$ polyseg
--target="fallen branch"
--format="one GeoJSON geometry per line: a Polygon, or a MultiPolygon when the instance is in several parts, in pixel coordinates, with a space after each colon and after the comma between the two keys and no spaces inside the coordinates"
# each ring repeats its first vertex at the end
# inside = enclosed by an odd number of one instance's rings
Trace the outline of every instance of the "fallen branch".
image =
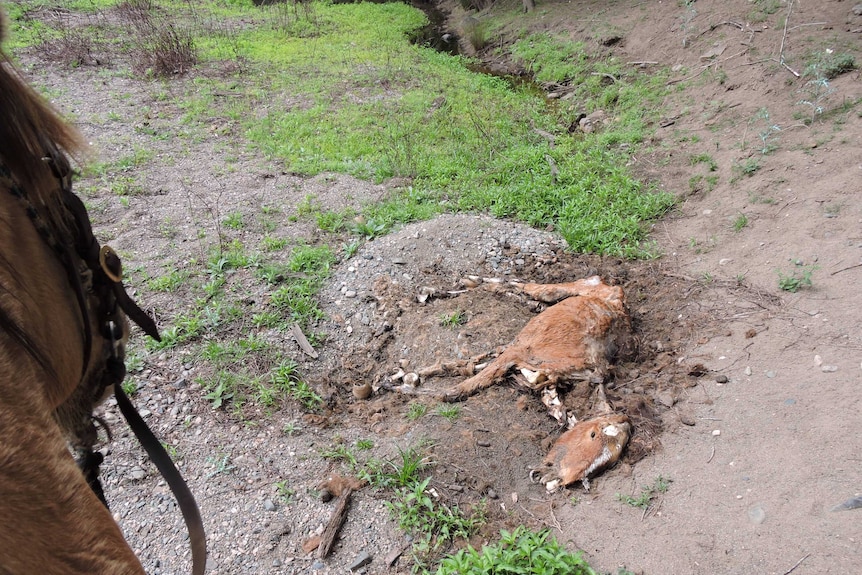
{"type": "Polygon", "coordinates": [[[338,532],[346,519],[347,511],[353,489],[347,485],[337,500],[337,504],[326,527],[321,535],[320,543],[318,547],[318,558],[323,559],[329,554],[333,545],[338,532]]]}

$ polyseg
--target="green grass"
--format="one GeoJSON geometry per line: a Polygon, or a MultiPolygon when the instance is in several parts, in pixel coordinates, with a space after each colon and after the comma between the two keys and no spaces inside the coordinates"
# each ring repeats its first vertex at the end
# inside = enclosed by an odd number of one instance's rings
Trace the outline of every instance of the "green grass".
{"type": "MultiPolygon", "coordinates": [[[[596,57],[586,46],[541,33],[516,41],[512,52],[543,81],[558,82],[574,93],[571,102],[587,103],[588,111],[603,108],[613,122],[595,134],[568,133],[575,104],[548,106],[537,89],[471,71],[467,61],[410,44],[407,34],[426,23],[423,13],[405,4],[332,4],[315,1],[288,17],[276,8],[259,9],[246,2],[200,3],[193,12],[198,22],[216,22],[220,31],[230,22],[253,21],[257,25],[237,27],[231,34],[215,33],[213,25],[193,27],[195,45],[203,64],[239,57],[250,72],[238,77],[197,77],[164,96],[182,111],[183,130],[204,132],[213,122],[226,120],[237,127],[254,150],[282,164],[285,170],[308,175],[332,171],[378,181],[394,176],[410,177],[413,185],[394,193],[384,203],[363,207],[364,221],[351,226],[352,214],[320,211],[315,217],[320,228],[332,232],[347,231],[368,239],[390,231],[395,224],[429,218],[443,211],[485,211],[543,228],[551,226],[558,230],[573,250],[634,257],[651,255],[645,242],[648,222],[664,213],[674,203],[671,195],[640,184],[625,165],[650,132],[648,121],[666,93],[664,73],[642,74],[612,57],[596,57]],[[555,135],[553,145],[534,129],[555,135]],[[550,158],[559,171],[552,176],[550,158]]],[[[244,224],[232,213],[224,224],[237,230],[244,224]]],[[[142,161],[139,155],[124,163],[142,161]]]]}
{"type": "Polygon", "coordinates": [[[440,317],[440,324],[444,327],[451,329],[453,329],[465,324],[468,320],[466,312],[458,310],[450,313],[444,314],[440,317]]]}
{"type": "Polygon", "coordinates": [[[651,504],[654,498],[661,494],[666,493],[672,480],[658,476],[652,485],[646,485],[642,487],[641,492],[637,497],[627,495],[617,494],[616,496],[618,500],[628,505],[646,510],[651,504]]]}
{"type": "Polygon", "coordinates": [[[480,551],[470,546],[443,560],[436,571],[436,575],[494,575],[515,574],[572,575],[598,575],[582,557],[580,552],[574,553],[568,551],[546,530],[534,532],[523,526],[519,526],[513,531],[500,530],[500,541],[495,544],[483,546],[480,551]]]}

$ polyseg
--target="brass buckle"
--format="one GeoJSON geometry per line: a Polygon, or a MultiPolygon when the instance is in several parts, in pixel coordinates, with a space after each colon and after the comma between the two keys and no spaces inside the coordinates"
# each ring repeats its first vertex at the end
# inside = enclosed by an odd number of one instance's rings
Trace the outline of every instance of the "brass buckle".
{"type": "Polygon", "coordinates": [[[108,278],[117,283],[122,281],[123,274],[121,261],[117,253],[109,246],[106,245],[101,247],[99,254],[99,260],[101,268],[108,278]]]}

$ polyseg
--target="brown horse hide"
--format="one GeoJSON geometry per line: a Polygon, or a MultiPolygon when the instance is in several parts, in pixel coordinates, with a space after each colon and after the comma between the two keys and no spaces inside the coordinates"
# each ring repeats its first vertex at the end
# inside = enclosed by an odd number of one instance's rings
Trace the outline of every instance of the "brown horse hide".
{"type": "Polygon", "coordinates": [[[58,149],[74,155],[83,149],[81,137],[64,123],[21,79],[4,54],[0,54],[0,573],[17,575],[142,574],[143,570],[108,510],[90,489],[68,449],[65,435],[75,436],[89,430],[92,407],[105,390],[106,361],[113,343],[106,340],[97,322],[70,285],[78,268],[69,269],[38,227],[45,224],[61,245],[70,241],[58,177],[45,158],[47,149],[58,149]],[[54,412],[62,411],[65,430],[58,423],[54,412]]]}

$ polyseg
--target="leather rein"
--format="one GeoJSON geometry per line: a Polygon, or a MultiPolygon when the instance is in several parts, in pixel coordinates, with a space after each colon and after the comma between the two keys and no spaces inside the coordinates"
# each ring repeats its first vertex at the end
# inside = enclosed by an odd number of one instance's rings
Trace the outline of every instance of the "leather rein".
{"type": "MultiPolygon", "coordinates": [[[[188,530],[192,555],[192,575],[204,575],[206,563],[206,538],[199,509],[189,488],[161,443],[152,432],[124,392],[121,384],[125,377],[125,366],[121,351],[123,328],[110,319],[115,315],[117,306],[148,335],[160,342],[160,337],[155,322],[128,295],[122,282],[122,263],[115,251],[108,246],[101,246],[94,235],[86,208],[78,196],[71,190],[72,171],[67,159],[54,146],[47,146],[48,152],[44,160],[51,168],[60,185],[62,203],[71,218],[71,230],[75,241],[71,247],[58,241],[52,230],[31,203],[25,191],[16,181],[7,166],[0,162],[0,180],[5,180],[12,195],[24,204],[27,213],[40,235],[59,258],[67,272],[82,315],[84,327],[84,349],[83,378],[90,363],[92,351],[92,327],[88,318],[91,310],[87,303],[82,273],[89,275],[92,290],[102,294],[96,312],[101,332],[111,343],[111,354],[107,361],[106,369],[113,380],[113,390],[120,410],[138,440],[169,486],[177,501],[188,530]],[[75,262],[75,256],[83,262],[84,271],[75,262]]],[[[107,506],[98,476],[98,468],[102,455],[91,451],[83,465],[85,477],[90,486],[103,503],[107,506]]],[[[43,355],[21,330],[16,330],[15,336],[40,365],[56,377],[43,355]]]]}

